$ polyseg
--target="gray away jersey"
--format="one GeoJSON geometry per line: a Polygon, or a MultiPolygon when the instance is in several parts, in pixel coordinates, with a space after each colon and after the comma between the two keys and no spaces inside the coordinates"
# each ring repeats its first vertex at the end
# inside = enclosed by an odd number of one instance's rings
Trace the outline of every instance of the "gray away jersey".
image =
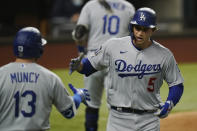
{"type": "Polygon", "coordinates": [[[30,63],[26,64],[20,63],[10,63],[0,68],[0,127],[0,131],[25,131],[32,130],[30,131],[43,130],[50,129],[49,120],[50,113],[52,109],[52,105],[53,103],[60,112],[64,111],[69,108],[73,105],[72,97],[68,93],[63,84],[58,76],[45,68],[35,63],[30,63]]]}
{"type": "Polygon", "coordinates": [[[164,47],[158,43],[154,41],[151,46],[145,49],[140,51],[136,49],[131,41],[131,36],[120,38],[113,38],[109,40],[97,50],[93,56],[88,56],[88,58],[93,67],[98,70],[101,70],[109,66],[109,79],[107,87],[107,91],[108,103],[111,105],[119,107],[130,107],[143,110],[151,110],[156,107],[153,106],[161,102],[160,93],[160,88],[162,85],[164,80],[166,81],[169,87],[182,83],[183,83],[183,79],[178,68],[174,57],[170,50],[164,47]]]}
{"type": "Polygon", "coordinates": [[[89,30],[88,43],[88,50],[94,50],[98,48],[101,44],[110,38],[115,37],[120,37],[127,36],[129,33],[128,27],[129,23],[135,12],[135,8],[128,2],[124,0],[106,0],[111,6],[113,13],[109,13],[104,7],[99,4],[98,0],[91,0],[84,6],[80,14],[80,16],[77,24],[81,24],[86,26],[89,30]]]}

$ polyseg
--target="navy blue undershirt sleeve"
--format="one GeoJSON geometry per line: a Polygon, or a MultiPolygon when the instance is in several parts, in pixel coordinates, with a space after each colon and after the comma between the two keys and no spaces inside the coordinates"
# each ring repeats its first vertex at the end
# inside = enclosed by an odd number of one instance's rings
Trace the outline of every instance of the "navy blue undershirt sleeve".
{"type": "Polygon", "coordinates": [[[183,93],[184,87],[182,83],[171,87],[170,87],[168,96],[167,100],[169,100],[173,102],[174,106],[178,103],[183,93]]]}
{"type": "Polygon", "coordinates": [[[85,52],[85,47],[81,45],[78,45],[77,48],[79,52],[85,52]]]}
{"type": "Polygon", "coordinates": [[[79,72],[82,74],[86,74],[84,75],[88,76],[97,71],[94,67],[93,67],[88,59],[89,58],[83,58],[82,60],[83,66],[82,70],[79,72]]]}

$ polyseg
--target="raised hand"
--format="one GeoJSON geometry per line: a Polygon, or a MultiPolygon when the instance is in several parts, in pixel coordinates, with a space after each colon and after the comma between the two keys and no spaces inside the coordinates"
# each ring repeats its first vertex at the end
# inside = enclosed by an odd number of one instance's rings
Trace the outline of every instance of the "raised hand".
{"type": "Polygon", "coordinates": [[[84,57],[84,53],[80,53],[80,55],[76,58],[71,59],[71,61],[69,65],[69,74],[71,75],[74,71],[79,69],[80,65],[80,63],[83,57],[84,57]]]}
{"type": "Polygon", "coordinates": [[[90,101],[90,96],[87,89],[81,88],[78,89],[73,86],[72,84],[68,84],[70,88],[74,94],[75,95],[78,97],[79,95],[81,99],[81,103],[82,102],[87,106],[88,106],[87,101],[90,101]]]}

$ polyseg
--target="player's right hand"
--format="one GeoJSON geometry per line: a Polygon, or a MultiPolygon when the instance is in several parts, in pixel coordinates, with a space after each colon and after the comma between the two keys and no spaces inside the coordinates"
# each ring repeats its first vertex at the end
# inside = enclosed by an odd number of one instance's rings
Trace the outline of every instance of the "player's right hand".
{"type": "Polygon", "coordinates": [[[69,75],[71,75],[74,71],[79,69],[81,61],[84,56],[84,53],[80,53],[80,55],[76,58],[71,59],[71,61],[69,65],[69,75]]]}
{"type": "Polygon", "coordinates": [[[82,88],[78,88],[78,89],[73,86],[72,84],[68,84],[70,88],[75,95],[79,95],[81,97],[81,101],[87,106],[88,106],[87,101],[90,101],[90,96],[87,89],[82,88]]]}

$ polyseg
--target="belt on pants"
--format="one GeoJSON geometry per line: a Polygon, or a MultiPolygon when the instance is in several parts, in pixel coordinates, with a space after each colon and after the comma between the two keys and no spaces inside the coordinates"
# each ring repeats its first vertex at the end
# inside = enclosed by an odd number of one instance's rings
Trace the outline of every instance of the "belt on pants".
{"type": "Polygon", "coordinates": [[[157,111],[155,110],[143,110],[135,109],[127,107],[119,107],[111,106],[111,109],[121,112],[130,113],[142,114],[145,113],[153,113],[157,111]]]}

